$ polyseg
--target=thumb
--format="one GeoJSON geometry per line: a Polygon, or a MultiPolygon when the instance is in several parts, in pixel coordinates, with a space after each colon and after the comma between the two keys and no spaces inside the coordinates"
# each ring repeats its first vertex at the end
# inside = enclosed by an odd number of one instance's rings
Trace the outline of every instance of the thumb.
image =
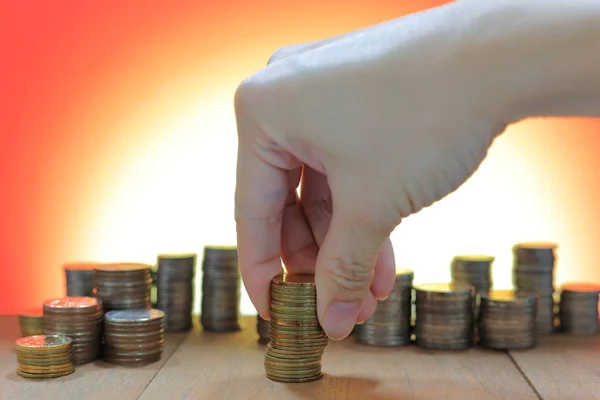
{"type": "Polygon", "coordinates": [[[336,212],[335,206],[328,232],[320,248],[315,273],[317,292],[317,304],[320,323],[327,334],[330,338],[339,340],[344,338],[350,334],[358,318],[364,301],[377,302],[370,290],[374,275],[374,267],[380,250],[389,233],[365,223],[346,213],[336,212]],[[369,295],[374,299],[368,299],[369,295]]]}

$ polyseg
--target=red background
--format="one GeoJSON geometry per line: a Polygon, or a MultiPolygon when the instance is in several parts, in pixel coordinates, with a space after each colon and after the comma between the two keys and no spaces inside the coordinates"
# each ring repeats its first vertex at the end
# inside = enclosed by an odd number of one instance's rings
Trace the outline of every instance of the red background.
{"type": "MultiPolygon", "coordinates": [[[[63,294],[62,263],[84,259],[152,261],[162,251],[200,251],[206,243],[234,241],[232,206],[236,144],[231,98],[238,82],[264,64],[272,51],[281,46],[324,38],[439,4],[444,1],[333,0],[241,1],[6,1],[0,2],[0,117],[2,139],[0,149],[0,313],[12,313],[63,294]]],[[[558,280],[600,279],[600,268],[596,264],[600,193],[597,177],[600,122],[592,120],[528,121],[510,129],[494,146],[488,160],[470,183],[443,202],[404,222],[394,236],[399,264],[417,269],[417,280],[446,279],[448,257],[463,251],[492,252],[498,256],[497,282],[509,284],[510,244],[520,240],[555,240],[561,244],[558,280]]]]}

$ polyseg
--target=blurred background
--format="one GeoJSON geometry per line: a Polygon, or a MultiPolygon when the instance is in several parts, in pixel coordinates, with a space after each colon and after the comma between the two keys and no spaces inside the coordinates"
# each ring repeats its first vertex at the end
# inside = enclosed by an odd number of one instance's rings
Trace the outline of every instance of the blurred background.
{"type": "MultiPolygon", "coordinates": [[[[201,256],[204,245],[235,243],[233,204],[237,139],[231,98],[239,82],[265,64],[272,51],[285,45],[322,39],[444,3],[438,0],[334,0],[118,1],[30,1],[8,0],[0,3],[0,135],[0,314],[15,313],[64,294],[63,263],[73,260],[155,262],[157,254],[167,252],[196,252],[201,256]]],[[[553,241],[559,243],[556,283],[578,280],[600,281],[600,267],[595,259],[600,231],[600,191],[597,179],[600,120],[549,119],[524,122],[510,128],[493,146],[488,158],[472,179],[449,197],[403,222],[392,235],[398,266],[416,270],[415,283],[450,280],[449,262],[458,253],[484,253],[496,256],[493,272],[496,288],[511,287],[512,245],[519,241],[553,241]]],[[[244,292],[241,311],[252,315],[255,311],[244,292]]],[[[197,291],[196,312],[201,298],[197,291]]]]}

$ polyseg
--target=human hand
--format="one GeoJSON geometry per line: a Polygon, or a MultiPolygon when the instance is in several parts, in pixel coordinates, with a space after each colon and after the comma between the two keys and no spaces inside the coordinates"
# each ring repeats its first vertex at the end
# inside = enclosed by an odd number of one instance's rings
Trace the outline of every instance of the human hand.
{"type": "Polygon", "coordinates": [[[315,272],[319,319],[326,333],[335,340],[348,336],[356,322],[364,321],[373,314],[378,300],[387,297],[394,283],[395,263],[389,236],[403,218],[428,206],[455,190],[478,168],[494,138],[505,129],[506,122],[496,110],[503,109],[483,89],[485,76],[474,74],[475,55],[465,48],[464,31],[460,28],[461,8],[453,4],[402,18],[329,40],[283,49],[273,56],[269,65],[244,81],[236,91],[235,104],[239,140],[236,197],[236,216],[241,273],[250,298],[263,318],[269,318],[269,287],[271,279],[282,272],[281,258],[289,272],[315,272]],[[299,200],[295,192],[301,180],[301,192],[299,200]]]}

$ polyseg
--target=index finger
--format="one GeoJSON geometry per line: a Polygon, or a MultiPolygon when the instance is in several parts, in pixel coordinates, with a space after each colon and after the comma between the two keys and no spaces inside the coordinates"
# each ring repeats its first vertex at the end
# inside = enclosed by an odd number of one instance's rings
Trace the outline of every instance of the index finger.
{"type": "Polygon", "coordinates": [[[253,138],[259,137],[258,126],[236,107],[239,140],[236,179],[235,208],[238,254],[242,279],[251,300],[261,317],[269,320],[270,283],[274,276],[282,273],[281,252],[281,229],[284,208],[288,190],[288,177],[287,171],[267,163],[257,152],[253,138]]]}

